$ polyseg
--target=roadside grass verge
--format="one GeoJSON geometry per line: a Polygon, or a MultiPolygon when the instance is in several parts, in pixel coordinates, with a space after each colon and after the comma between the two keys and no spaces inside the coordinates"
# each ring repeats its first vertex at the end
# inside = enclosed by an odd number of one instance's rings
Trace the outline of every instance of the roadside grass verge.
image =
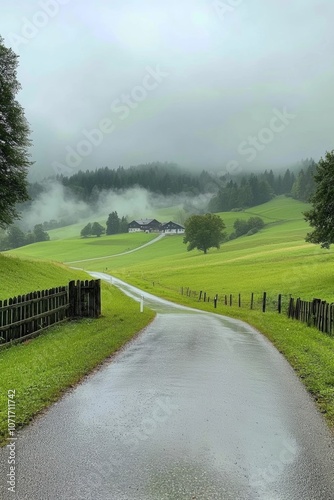
{"type": "Polygon", "coordinates": [[[103,283],[102,288],[102,317],[96,320],[75,321],[52,327],[33,340],[0,351],[1,392],[0,397],[0,443],[4,446],[7,435],[7,392],[11,389],[16,391],[15,401],[16,405],[16,430],[30,422],[35,415],[58,399],[63,394],[65,390],[77,384],[82,378],[119,349],[139,331],[145,327],[154,317],[154,312],[146,308],[143,313],[139,315],[139,305],[115,288],[103,283]]]}

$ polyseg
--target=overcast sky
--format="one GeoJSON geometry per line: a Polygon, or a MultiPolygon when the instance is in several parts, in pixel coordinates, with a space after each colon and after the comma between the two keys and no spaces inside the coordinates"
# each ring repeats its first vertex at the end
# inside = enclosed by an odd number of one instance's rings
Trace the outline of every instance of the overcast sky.
{"type": "Polygon", "coordinates": [[[23,88],[18,97],[33,131],[32,159],[36,162],[31,171],[33,175],[51,176],[56,172],[67,174],[89,168],[126,166],[155,161],[171,161],[190,167],[225,172],[288,165],[307,157],[317,160],[328,150],[334,149],[334,29],[334,0],[169,0],[165,2],[157,0],[0,0],[0,34],[21,58],[18,76],[23,88]]]}

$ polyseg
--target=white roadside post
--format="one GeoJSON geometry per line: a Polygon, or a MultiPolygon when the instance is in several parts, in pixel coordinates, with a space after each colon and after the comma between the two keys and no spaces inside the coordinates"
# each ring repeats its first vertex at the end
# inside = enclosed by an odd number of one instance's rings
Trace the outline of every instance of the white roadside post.
{"type": "Polygon", "coordinates": [[[144,304],[144,298],[145,297],[141,296],[140,306],[140,310],[141,314],[143,312],[144,304]]]}

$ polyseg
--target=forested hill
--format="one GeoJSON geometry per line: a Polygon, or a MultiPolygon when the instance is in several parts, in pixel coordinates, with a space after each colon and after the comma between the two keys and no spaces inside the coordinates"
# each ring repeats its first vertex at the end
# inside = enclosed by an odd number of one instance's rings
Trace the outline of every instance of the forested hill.
{"type": "MultiPolygon", "coordinates": [[[[123,191],[138,186],[154,194],[165,196],[183,194],[188,198],[195,197],[202,193],[212,194],[212,199],[207,209],[213,212],[227,211],[237,208],[251,207],[268,201],[277,195],[285,194],[301,201],[309,201],[314,189],[314,175],[317,164],[311,159],[302,161],[292,170],[277,172],[270,170],[260,173],[242,172],[235,176],[226,173],[222,175],[218,173],[205,171],[199,172],[188,171],[173,163],[163,163],[159,162],[139,165],[128,168],[120,167],[113,169],[106,167],[97,169],[93,171],[80,171],[68,177],[61,176],[57,177],[58,182],[64,186],[66,197],[81,200],[92,206],[97,202],[102,191],[123,191]]],[[[29,193],[31,200],[21,208],[26,209],[42,193],[48,190],[48,180],[41,183],[34,183],[29,185],[29,193]]]]}
{"type": "Polygon", "coordinates": [[[103,190],[122,190],[137,186],[144,188],[153,193],[158,193],[164,195],[178,194],[182,192],[194,195],[206,192],[213,192],[217,190],[213,180],[210,174],[204,171],[200,173],[192,173],[185,170],[172,163],[161,163],[160,162],[134,166],[126,169],[122,167],[113,170],[107,167],[98,169],[94,171],[79,172],[69,177],[59,177],[58,180],[65,186],[69,188],[79,196],[84,201],[89,202],[94,195],[95,192],[103,190]]]}

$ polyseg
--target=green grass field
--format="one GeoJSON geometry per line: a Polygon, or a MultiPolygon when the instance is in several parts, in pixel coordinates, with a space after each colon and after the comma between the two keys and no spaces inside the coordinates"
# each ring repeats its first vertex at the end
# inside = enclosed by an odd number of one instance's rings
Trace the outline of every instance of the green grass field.
{"type": "Polygon", "coordinates": [[[12,251],[5,252],[4,254],[9,255],[21,256],[29,258],[43,259],[47,259],[60,262],[71,262],[83,259],[95,258],[99,258],[116,254],[136,248],[148,242],[157,237],[157,234],[144,234],[146,233],[130,234],[127,233],[109,236],[94,237],[88,238],[70,238],[62,240],[55,240],[31,244],[12,251]]]}

